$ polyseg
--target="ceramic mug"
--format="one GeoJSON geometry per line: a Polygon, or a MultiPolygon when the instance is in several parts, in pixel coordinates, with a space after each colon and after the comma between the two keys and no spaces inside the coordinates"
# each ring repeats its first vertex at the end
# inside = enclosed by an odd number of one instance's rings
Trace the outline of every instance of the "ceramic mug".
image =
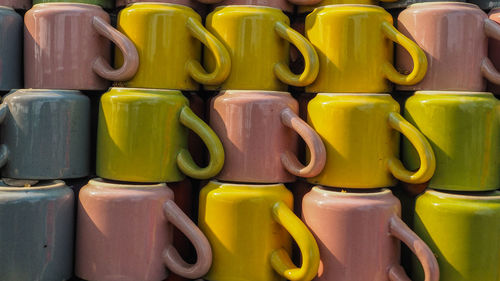
{"type": "Polygon", "coordinates": [[[25,14],[24,50],[25,88],[52,89],[97,90],[104,90],[110,85],[108,80],[117,81],[129,80],[136,73],[139,63],[137,51],[131,41],[111,26],[109,15],[100,7],[96,5],[73,3],[47,3],[36,5],[25,14]],[[109,64],[111,53],[109,40],[114,42],[126,57],[125,62],[119,69],[112,69],[109,64]]]}
{"type": "Polygon", "coordinates": [[[402,280],[410,280],[400,265],[400,240],[404,242],[415,254],[425,270],[425,281],[439,281],[439,268],[435,257],[429,248],[401,219],[401,203],[388,189],[359,193],[328,189],[317,186],[303,197],[302,210],[303,220],[313,233],[319,245],[321,261],[318,275],[314,280],[320,281],[343,280],[368,280],[373,281],[402,280]]]}
{"type": "Polygon", "coordinates": [[[122,7],[126,6],[130,4],[141,2],[150,2],[166,3],[182,5],[187,6],[195,10],[198,14],[202,15],[202,16],[206,14],[206,5],[197,0],[116,0],[116,6],[118,7],[122,7]]]}
{"type": "Polygon", "coordinates": [[[233,5],[243,5],[262,6],[266,6],[279,9],[289,13],[293,13],[294,8],[294,4],[299,5],[304,5],[315,4],[322,0],[198,0],[201,2],[207,4],[214,4],[215,7],[233,5]]]}
{"type": "MultiPolygon", "coordinates": [[[[311,12],[316,8],[317,8],[330,5],[347,4],[355,4],[372,5],[376,5],[378,4],[378,0],[320,0],[319,2],[314,5],[307,5],[299,6],[297,10],[298,14],[307,14],[311,12]]],[[[398,0],[380,0],[383,2],[393,2],[398,0]]]]}
{"type": "MultiPolygon", "coordinates": [[[[413,4],[429,2],[446,2],[448,1],[436,0],[397,0],[399,1],[387,2],[383,2],[379,4],[385,9],[395,14],[396,15],[401,12],[401,9],[404,9],[409,6],[413,4]]],[[[473,2],[473,0],[468,1],[464,0],[453,0],[453,2],[473,2]]],[[[477,1],[481,1],[483,0],[479,0],[477,1]]]]}
{"type": "Polygon", "coordinates": [[[135,182],[175,182],[184,179],[184,174],[197,179],[206,179],[214,176],[222,169],[224,162],[224,152],[221,142],[209,126],[193,113],[189,107],[188,99],[184,97],[180,91],[172,90],[139,89],[127,88],[112,88],[101,97],[99,114],[97,144],[97,164],[96,171],[98,176],[106,179],[135,182]],[[207,167],[201,168],[196,165],[187,149],[188,128],[192,130],[204,141],[209,151],[210,161],[207,167]]]}
{"type": "Polygon", "coordinates": [[[1,181],[0,186],[0,224],[4,227],[0,227],[0,280],[30,281],[37,280],[41,281],[68,280],[72,277],[73,269],[74,205],[74,195],[72,190],[61,181],[48,181],[32,186],[8,186],[1,181]]]}
{"type": "Polygon", "coordinates": [[[198,225],[208,238],[213,250],[213,262],[210,270],[204,279],[214,281],[231,281],[235,280],[248,281],[280,281],[284,278],[294,281],[303,280],[310,280],[316,275],[319,264],[319,256],[318,247],[312,235],[307,228],[293,212],[293,194],[282,184],[258,185],[235,184],[212,181],[200,191],[198,225]],[[302,265],[298,269],[291,261],[291,237],[297,242],[302,258],[302,265]]]}
{"type": "MultiPolygon", "coordinates": [[[[137,72],[133,78],[123,84],[127,87],[151,88],[185,90],[198,90],[200,84],[215,84],[222,83],[229,75],[231,64],[229,55],[222,43],[203,27],[200,15],[187,6],[161,3],[137,3],[128,6],[120,12],[118,19],[118,29],[131,39],[138,50],[141,63],[137,72]],[[200,66],[202,44],[207,47],[216,59],[216,67],[209,74],[200,66]]],[[[116,51],[116,65],[120,65],[124,62],[120,51],[116,51]]]]}
{"type": "MultiPolygon", "coordinates": [[[[311,44],[302,36],[289,26],[290,20],[281,10],[273,8],[260,6],[223,6],[215,9],[206,19],[206,27],[212,33],[227,47],[231,57],[231,71],[226,81],[215,86],[208,86],[204,88],[211,90],[251,90],[274,91],[287,91],[288,85],[297,86],[305,86],[313,82],[317,75],[319,67],[317,54],[311,44]],[[289,43],[297,47],[305,60],[305,67],[302,73],[298,74],[292,73],[289,67],[289,43]]],[[[212,54],[205,48],[205,64],[208,69],[213,69],[216,64],[212,54]]]]}
{"type": "Polygon", "coordinates": [[[192,279],[198,278],[205,274],[210,267],[212,260],[211,248],[205,236],[181,209],[173,202],[174,196],[173,191],[164,184],[121,184],[105,181],[101,179],[93,179],[80,191],[78,205],[75,273],[77,277],[89,280],[109,281],[126,280],[136,280],[151,281],[164,280],[167,276],[165,265],[172,271],[179,275],[192,279]],[[193,244],[197,252],[197,262],[192,265],[185,262],[172,244],[172,226],[178,228],[193,244]]]}
{"type": "Polygon", "coordinates": [[[396,184],[395,178],[408,183],[422,183],[428,181],[433,175],[436,165],[433,149],[422,133],[400,115],[400,105],[388,94],[325,94],[321,93],[308,103],[308,122],[311,126],[321,137],[326,147],[327,159],[325,167],[319,175],[308,179],[309,182],[326,186],[345,188],[372,188],[389,187],[396,184]],[[410,140],[411,144],[417,149],[422,164],[410,170],[404,167],[399,158],[400,133],[410,140]]]}
{"type": "MultiPolygon", "coordinates": [[[[433,190],[428,190],[416,199],[414,222],[414,230],[430,247],[437,259],[441,274],[440,281],[498,281],[500,276],[500,191],[458,194],[441,192],[433,190]]],[[[414,260],[413,265],[414,281],[424,280],[420,267],[414,260]]]]}
{"type": "Polygon", "coordinates": [[[31,6],[31,0],[0,0],[0,6],[10,7],[16,9],[26,10],[30,8],[31,6]]]}
{"type": "Polygon", "coordinates": [[[0,106],[0,120],[2,120],[0,132],[1,153],[0,162],[3,166],[2,171],[2,176],[7,178],[41,180],[77,178],[84,177],[89,174],[90,128],[90,100],[78,91],[24,89],[11,92],[3,98],[3,102],[0,106]]]}
{"type": "MultiPolygon", "coordinates": [[[[431,188],[458,191],[477,191],[494,190],[500,187],[500,102],[491,93],[481,92],[458,92],[418,91],[406,101],[404,113],[405,118],[422,132],[422,133],[430,142],[436,157],[436,170],[429,184],[431,188]]],[[[420,162],[414,150],[407,142],[403,142],[402,148],[405,164],[411,169],[417,168],[420,162]]]]}
{"type": "MultiPolygon", "coordinates": [[[[496,69],[500,69],[500,40],[493,38],[488,39],[488,56],[496,69]]],[[[495,8],[490,11],[489,15],[489,19],[500,25],[500,10],[495,8]]],[[[487,89],[495,94],[500,94],[500,86],[494,83],[488,82],[487,89]]]]}
{"type": "Polygon", "coordinates": [[[392,87],[389,81],[399,84],[409,85],[417,83],[424,77],[427,67],[426,57],[422,50],[412,41],[400,33],[393,25],[392,16],[381,7],[370,5],[331,5],[315,9],[306,19],[305,26],[306,36],[316,49],[319,57],[320,70],[317,79],[310,85],[306,87],[306,92],[313,93],[323,92],[334,93],[377,93],[390,92],[392,87]],[[412,70],[402,74],[393,67],[393,42],[399,44],[410,53],[415,66],[412,70]]]}
{"type": "Polygon", "coordinates": [[[98,5],[106,9],[113,9],[115,6],[115,1],[113,0],[33,0],[33,5],[39,4],[42,3],[61,2],[74,3],[78,3],[87,4],[98,5]]]}
{"type": "Polygon", "coordinates": [[[317,133],[304,121],[298,115],[298,103],[288,92],[242,91],[223,91],[212,100],[210,110],[210,124],[221,140],[225,153],[225,164],[222,170],[217,176],[218,180],[233,182],[273,183],[294,182],[297,176],[304,177],[312,177],[318,175],[324,167],[326,159],[325,147],[317,133]],[[311,161],[305,166],[300,163],[297,157],[298,140],[297,135],[301,136],[306,142],[311,154],[311,161]]]}
{"type": "MultiPolygon", "coordinates": [[[[500,85],[500,74],[495,68],[487,56],[488,48],[488,38],[500,39],[500,26],[488,18],[486,14],[475,5],[466,3],[452,2],[432,2],[411,5],[398,15],[398,29],[404,34],[416,42],[425,52],[429,61],[428,71],[424,79],[419,84],[398,86],[399,90],[466,91],[484,91],[486,87],[485,79],[500,85]]],[[[412,69],[412,62],[405,50],[398,48],[396,52],[397,68],[404,72],[412,69]]]]}
{"type": "Polygon", "coordinates": [[[23,78],[22,71],[22,47],[23,21],[22,17],[11,8],[3,6],[0,6],[0,38],[2,38],[2,44],[0,44],[0,91],[7,91],[14,89],[22,88],[22,82],[23,78]]]}

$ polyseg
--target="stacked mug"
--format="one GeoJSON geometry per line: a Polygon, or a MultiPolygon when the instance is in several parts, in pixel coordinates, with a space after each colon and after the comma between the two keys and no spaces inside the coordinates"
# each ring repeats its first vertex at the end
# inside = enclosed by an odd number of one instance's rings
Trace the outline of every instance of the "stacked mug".
{"type": "MultiPolygon", "coordinates": [[[[283,184],[293,182],[299,177],[315,177],[323,168],[325,161],[325,148],[320,138],[308,124],[298,116],[298,103],[287,90],[289,86],[306,86],[314,81],[318,73],[318,57],[312,45],[301,35],[290,27],[290,20],[286,13],[292,10],[289,1],[219,1],[206,19],[206,28],[224,44],[231,58],[231,69],[227,78],[219,83],[204,86],[206,90],[217,92],[210,102],[209,123],[221,140],[225,153],[225,161],[221,172],[200,191],[198,224],[209,240],[213,251],[212,269],[202,278],[213,281],[246,280],[277,281],[282,280],[312,280],[317,273],[319,262],[318,246],[313,236],[300,219],[293,212],[293,195],[283,184]],[[302,73],[296,74],[291,71],[289,65],[289,50],[291,44],[298,48],[304,58],[306,67],[302,73]],[[297,156],[299,136],[304,139],[310,149],[311,159],[307,165],[300,164],[297,156]],[[297,267],[292,261],[292,238],[297,243],[302,259],[301,267],[297,267]]],[[[204,49],[204,64],[207,69],[215,69],[219,62],[209,48],[204,49]]],[[[213,3],[218,1],[202,1],[213,3]]]]}
{"type": "MultiPolygon", "coordinates": [[[[398,86],[401,91],[416,91],[405,103],[404,117],[428,139],[435,154],[436,168],[434,175],[427,184],[430,189],[416,199],[414,214],[414,229],[431,248],[439,263],[442,281],[499,281],[500,274],[500,192],[494,190],[500,189],[500,103],[491,92],[484,92],[488,88],[496,92],[500,83],[500,44],[500,10],[494,9],[488,15],[473,4],[450,2],[413,4],[406,9],[398,16],[398,27],[401,32],[415,41],[426,54],[429,62],[427,74],[423,80],[414,85],[398,86]]],[[[418,167],[421,161],[409,143],[405,140],[402,147],[404,163],[411,169],[418,167]]],[[[406,52],[399,47],[396,56],[398,68],[405,72],[413,65],[406,52]]],[[[415,280],[424,280],[420,266],[414,262],[412,266],[415,280]]]]}
{"type": "Polygon", "coordinates": [[[307,105],[308,124],[320,135],[326,148],[326,164],[322,172],[306,180],[315,186],[302,199],[302,218],[318,241],[321,263],[316,280],[330,281],[335,280],[409,280],[400,263],[400,241],[404,242],[415,254],[425,273],[425,280],[439,280],[439,270],[436,259],[427,244],[401,220],[401,204],[388,188],[396,185],[397,180],[413,184],[425,183],[433,176],[436,164],[432,147],[422,133],[400,114],[400,105],[391,97],[392,83],[403,85],[412,85],[420,82],[426,74],[427,60],[423,51],[409,38],[405,36],[393,26],[392,16],[381,7],[364,4],[339,4],[318,7],[305,17],[304,33],[316,50],[319,60],[319,73],[317,79],[305,88],[306,95],[317,95],[307,105]],[[405,168],[399,157],[400,139],[401,134],[408,139],[408,145],[415,149],[415,158],[420,161],[412,170],[405,168]],[[397,71],[393,64],[393,42],[409,53],[412,67],[403,73],[397,71]]]}

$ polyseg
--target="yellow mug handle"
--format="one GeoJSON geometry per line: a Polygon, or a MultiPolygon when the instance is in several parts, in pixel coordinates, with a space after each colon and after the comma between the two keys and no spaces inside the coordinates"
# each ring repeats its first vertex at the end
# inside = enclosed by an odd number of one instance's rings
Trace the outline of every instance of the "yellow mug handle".
{"type": "Polygon", "coordinates": [[[408,51],[413,61],[413,71],[407,75],[399,73],[395,68],[392,63],[386,62],[383,66],[383,72],[388,79],[394,83],[402,85],[413,85],[421,81],[426,75],[428,64],[426,56],[422,49],[414,42],[398,31],[391,23],[384,21],[382,24],[382,29],[385,35],[391,40],[400,45],[408,51]]]}
{"type": "Polygon", "coordinates": [[[284,202],[280,201],[275,204],[272,209],[274,219],[286,229],[297,243],[301,253],[302,259],[302,266],[298,268],[294,265],[287,251],[282,248],[274,251],[271,255],[271,264],[276,272],[287,279],[293,281],[312,280],[318,273],[320,259],[318,246],[313,236],[304,224],[290,209],[284,202]]]}
{"type": "Polygon", "coordinates": [[[434,152],[430,144],[424,135],[416,128],[406,120],[397,112],[391,112],[389,115],[389,123],[392,128],[398,131],[406,137],[412,144],[415,148],[420,158],[420,168],[415,172],[407,170],[403,165],[400,159],[393,157],[388,160],[388,167],[393,176],[400,180],[408,183],[417,184],[424,183],[431,179],[435,171],[436,163],[434,152]]]}
{"type": "Polygon", "coordinates": [[[186,105],[181,111],[180,116],[180,123],[195,132],[200,137],[207,147],[210,155],[210,161],[207,167],[201,168],[195,163],[190,153],[187,149],[183,148],[177,156],[177,163],[180,170],[185,174],[193,178],[200,179],[208,179],[213,177],[219,173],[224,164],[224,152],[222,144],[220,140],[212,129],[203,121],[186,105]]]}
{"type": "Polygon", "coordinates": [[[226,80],[230,73],[231,69],[231,61],[229,53],[223,44],[202,25],[201,22],[192,18],[189,18],[187,24],[188,29],[193,37],[197,38],[204,45],[210,50],[213,55],[215,63],[215,68],[212,73],[207,73],[198,60],[192,60],[188,61],[187,68],[192,78],[199,83],[206,85],[216,85],[221,84],[226,80]]]}
{"type": "Polygon", "coordinates": [[[278,21],[275,25],[275,30],[280,37],[297,47],[297,48],[304,58],[305,64],[304,70],[302,74],[294,74],[290,69],[288,65],[283,62],[280,62],[275,65],[274,72],[278,79],[286,84],[298,87],[304,87],[314,82],[319,72],[319,61],[317,53],[311,43],[299,33],[284,23],[278,21]]]}

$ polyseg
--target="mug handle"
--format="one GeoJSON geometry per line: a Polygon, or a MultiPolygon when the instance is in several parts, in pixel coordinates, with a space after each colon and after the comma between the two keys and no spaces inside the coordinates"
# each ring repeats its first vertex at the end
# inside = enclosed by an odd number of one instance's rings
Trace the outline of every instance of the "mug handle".
{"type": "MultiPolygon", "coordinates": [[[[6,163],[8,159],[9,153],[9,151],[6,145],[5,144],[1,144],[0,147],[0,167],[3,167],[6,163]]],[[[0,123],[4,123],[3,122],[5,119],[9,110],[8,104],[6,103],[2,103],[0,106],[0,123]]]]}
{"type": "Polygon", "coordinates": [[[132,42],[124,35],[114,28],[103,19],[95,16],[93,19],[93,26],[99,34],[113,42],[120,50],[123,54],[123,65],[118,69],[113,69],[105,59],[99,56],[94,62],[92,68],[97,74],[105,79],[112,81],[123,81],[130,80],[137,72],[139,65],[139,56],[136,48],[132,42]]]}
{"type": "MultiPolygon", "coordinates": [[[[481,72],[484,77],[489,81],[495,84],[500,84],[500,74],[499,72],[488,57],[485,57],[481,63],[481,72]]],[[[484,27],[486,36],[500,41],[500,25],[490,19],[486,18],[484,23],[484,27]]]]}
{"type": "Polygon", "coordinates": [[[318,273],[320,259],[319,258],[319,250],[315,239],[307,227],[290,209],[284,202],[280,201],[273,205],[273,218],[288,231],[297,243],[301,253],[302,259],[302,265],[299,269],[294,265],[287,251],[283,248],[273,251],[271,255],[271,262],[272,266],[276,272],[287,279],[292,281],[307,280],[312,280],[318,273]]]}
{"type": "Polygon", "coordinates": [[[185,148],[182,149],[177,156],[177,163],[180,170],[185,174],[193,178],[202,179],[208,179],[218,174],[224,165],[224,150],[221,142],[213,130],[192,111],[188,106],[184,106],[181,111],[180,116],[180,123],[193,131],[200,137],[207,147],[210,155],[210,161],[206,168],[200,168],[194,161],[189,151],[185,148]]]}
{"type": "Polygon", "coordinates": [[[400,45],[408,51],[413,61],[413,70],[407,75],[402,74],[396,70],[392,63],[388,62],[385,62],[382,69],[387,78],[394,83],[402,85],[413,85],[421,81],[426,75],[428,64],[426,56],[422,49],[417,44],[401,33],[391,24],[385,21],[382,24],[382,29],[387,38],[400,45]]]}
{"type": "Polygon", "coordinates": [[[274,73],[283,83],[298,87],[304,87],[314,82],[319,72],[319,60],[316,51],[309,41],[299,33],[290,27],[279,21],[275,25],[275,30],[280,37],[297,47],[297,48],[304,58],[305,64],[304,70],[302,74],[295,74],[290,70],[289,66],[282,62],[277,63],[274,68],[274,73]]]}
{"type": "Polygon", "coordinates": [[[281,161],[286,170],[292,174],[302,177],[313,177],[318,175],[324,168],[326,161],[326,149],[319,135],[290,108],[285,108],[281,113],[281,120],[283,124],[293,130],[302,137],[310,151],[310,163],[306,166],[302,165],[294,153],[288,150],[281,155],[281,161]]]}
{"type": "Polygon", "coordinates": [[[188,29],[193,37],[197,39],[210,50],[213,55],[215,63],[215,70],[211,73],[207,73],[200,63],[196,60],[193,59],[187,62],[187,67],[188,71],[193,79],[199,83],[206,85],[216,85],[221,84],[226,80],[230,73],[231,67],[231,61],[229,53],[223,44],[213,35],[198,21],[192,18],[189,18],[187,24],[188,29]]]}
{"type": "Polygon", "coordinates": [[[164,262],[169,269],[180,276],[191,279],[196,279],[206,274],[210,269],[212,262],[212,251],[208,240],[202,232],[180,208],[176,204],[173,200],[168,200],[163,207],[165,216],[169,222],[173,224],[178,229],[188,238],[195,248],[197,256],[197,260],[195,264],[190,264],[186,263],[172,244],[168,245],[162,254],[164,262]]]}
{"type": "MultiPolygon", "coordinates": [[[[411,230],[398,216],[394,215],[390,220],[390,234],[405,243],[418,258],[425,272],[425,281],[438,281],[440,277],[440,270],[436,258],[431,250],[420,237],[411,230]]],[[[400,265],[394,265],[389,270],[389,280],[394,281],[411,281],[406,274],[400,265]]]]}
{"type": "Polygon", "coordinates": [[[434,174],[436,166],[435,156],[432,148],[425,136],[416,128],[406,120],[397,112],[391,112],[389,115],[388,121],[391,127],[405,136],[415,148],[419,156],[421,164],[419,169],[415,172],[407,170],[403,165],[400,159],[392,156],[388,161],[388,167],[391,173],[398,179],[408,183],[417,184],[427,182],[434,174]]]}

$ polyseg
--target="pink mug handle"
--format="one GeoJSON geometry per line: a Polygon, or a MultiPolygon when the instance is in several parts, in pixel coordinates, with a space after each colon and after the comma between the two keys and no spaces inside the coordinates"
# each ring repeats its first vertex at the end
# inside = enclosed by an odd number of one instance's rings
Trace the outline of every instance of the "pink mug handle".
{"type": "MultiPolygon", "coordinates": [[[[481,67],[481,72],[486,79],[495,84],[500,85],[500,74],[491,61],[488,57],[485,57],[482,62],[481,67]]],[[[500,41],[500,25],[494,21],[487,18],[484,23],[484,28],[486,36],[500,41]]]]}
{"type": "Polygon", "coordinates": [[[126,81],[131,79],[137,72],[139,65],[139,56],[137,50],[132,42],[125,36],[100,17],[93,17],[93,25],[97,32],[111,41],[118,47],[123,54],[124,59],[123,64],[119,69],[113,69],[105,59],[99,56],[94,62],[93,69],[97,74],[105,79],[112,81],[126,81]]]}
{"type": "MultiPolygon", "coordinates": [[[[418,258],[425,272],[425,281],[439,281],[440,273],[438,264],[436,258],[431,250],[420,237],[417,236],[398,216],[394,215],[390,220],[390,234],[405,243],[418,258]]],[[[411,281],[408,277],[403,269],[400,265],[394,265],[389,270],[389,280],[394,281],[411,281]]]]}
{"type": "Polygon", "coordinates": [[[302,177],[313,177],[319,174],[324,168],[326,161],[326,149],[319,135],[304,121],[294,112],[289,108],[285,108],[281,113],[281,119],[283,124],[293,130],[303,138],[310,152],[310,161],[308,165],[304,166],[291,151],[287,151],[281,155],[281,162],[287,171],[294,175],[302,177]]]}
{"type": "Polygon", "coordinates": [[[205,275],[210,269],[212,262],[212,252],[211,247],[206,237],[201,231],[181,209],[176,204],[173,200],[168,200],[164,205],[164,213],[168,221],[181,231],[188,238],[195,248],[197,256],[197,262],[194,264],[190,264],[186,263],[172,244],[168,245],[163,254],[164,262],[169,269],[178,275],[186,278],[193,279],[199,278],[205,275]]]}

